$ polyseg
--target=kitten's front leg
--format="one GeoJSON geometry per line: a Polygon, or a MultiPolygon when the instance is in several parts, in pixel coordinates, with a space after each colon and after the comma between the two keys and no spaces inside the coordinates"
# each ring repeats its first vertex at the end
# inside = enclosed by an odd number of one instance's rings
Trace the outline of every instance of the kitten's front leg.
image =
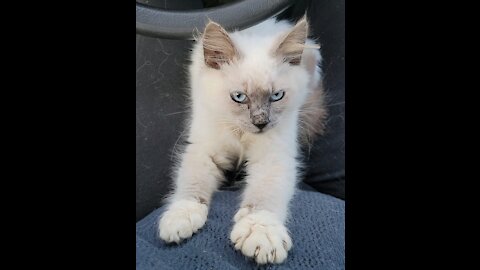
{"type": "Polygon", "coordinates": [[[159,232],[160,238],[169,243],[174,242],[178,243],[185,239],[189,238],[203,226],[207,219],[209,202],[213,193],[218,187],[219,180],[223,175],[214,159],[215,155],[208,154],[208,146],[191,144],[187,146],[185,153],[183,154],[181,163],[178,169],[175,181],[176,186],[167,209],[163,214],[159,223],[159,232]]]}
{"type": "Polygon", "coordinates": [[[270,149],[259,149],[259,151],[268,151],[269,153],[256,160],[254,159],[250,160],[247,168],[248,172],[247,186],[244,192],[241,207],[234,218],[235,224],[231,233],[230,238],[237,250],[241,250],[243,254],[249,257],[253,257],[258,264],[273,263],[281,263],[286,259],[288,251],[292,246],[292,241],[284,224],[287,218],[288,206],[289,202],[293,195],[296,181],[296,161],[293,154],[270,149]]]}

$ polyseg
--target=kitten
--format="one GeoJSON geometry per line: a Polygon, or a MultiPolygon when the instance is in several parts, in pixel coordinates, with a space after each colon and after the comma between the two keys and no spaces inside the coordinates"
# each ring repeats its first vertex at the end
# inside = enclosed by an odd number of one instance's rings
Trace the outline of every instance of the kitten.
{"type": "Polygon", "coordinates": [[[236,249],[249,257],[254,257],[258,264],[283,262],[293,244],[285,225],[288,214],[288,205],[293,195],[299,175],[297,169],[300,165],[296,159],[301,143],[309,143],[316,134],[321,133],[326,112],[323,106],[323,93],[319,66],[321,59],[318,47],[313,40],[308,39],[308,23],[305,17],[293,25],[285,21],[277,22],[271,19],[246,30],[228,33],[217,23],[209,22],[193,49],[192,62],[189,68],[192,109],[189,123],[188,144],[180,156],[175,178],[175,189],[169,199],[167,211],[163,214],[159,223],[159,235],[166,242],[179,242],[190,237],[205,224],[212,195],[224,178],[223,171],[233,169],[245,160],[247,165],[246,187],[243,193],[241,205],[234,218],[235,224],[229,236],[236,249]]]}

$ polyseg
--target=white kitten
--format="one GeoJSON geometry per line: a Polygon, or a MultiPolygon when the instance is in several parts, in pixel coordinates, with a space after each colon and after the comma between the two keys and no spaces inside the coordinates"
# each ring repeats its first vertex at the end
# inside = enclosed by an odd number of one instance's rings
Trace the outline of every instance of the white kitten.
{"type": "Polygon", "coordinates": [[[223,171],[233,169],[246,159],[247,183],[239,210],[234,218],[235,223],[230,238],[236,248],[248,257],[254,257],[257,263],[280,263],[286,259],[288,250],[293,246],[285,225],[288,214],[288,205],[293,195],[298,177],[296,158],[299,152],[300,142],[308,142],[323,129],[322,121],[326,115],[323,105],[323,95],[321,83],[319,46],[308,38],[308,24],[304,17],[295,26],[285,21],[276,22],[273,18],[246,30],[228,34],[218,23],[210,22],[194,47],[192,57],[192,63],[189,69],[192,107],[188,138],[189,143],[179,157],[179,163],[176,171],[175,188],[166,211],[162,216],[159,225],[160,237],[167,242],[178,242],[190,237],[205,224],[212,195],[224,178],[223,171]]]}

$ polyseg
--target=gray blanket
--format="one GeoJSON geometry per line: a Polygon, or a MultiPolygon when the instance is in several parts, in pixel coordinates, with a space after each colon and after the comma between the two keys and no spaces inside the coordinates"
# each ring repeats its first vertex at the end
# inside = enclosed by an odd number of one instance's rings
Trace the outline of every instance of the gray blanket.
{"type": "Polygon", "coordinates": [[[274,269],[344,269],[345,251],[344,247],[345,223],[344,213],[345,207],[344,201],[336,198],[313,191],[297,190],[291,205],[291,216],[287,224],[292,237],[293,247],[290,251],[284,264],[259,266],[251,259],[247,259],[240,251],[236,251],[228,238],[233,225],[233,217],[238,207],[240,191],[221,191],[215,194],[211,206],[206,225],[190,239],[178,245],[167,245],[157,237],[157,223],[159,216],[164,209],[159,208],[138,222],[136,226],[136,269],[274,269]]]}

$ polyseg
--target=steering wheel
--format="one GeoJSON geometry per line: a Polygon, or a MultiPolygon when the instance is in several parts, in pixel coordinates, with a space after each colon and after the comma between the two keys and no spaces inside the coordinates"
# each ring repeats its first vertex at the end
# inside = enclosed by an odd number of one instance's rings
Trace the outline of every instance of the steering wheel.
{"type": "Polygon", "coordinates": [[[170,39],[193,39],[193,32],[196,28],[202,33],[207,21],[210,19],[220,24],[227,30],[241,30],[259,23],[281,12],[290,6],[294,2],[291,0],[242,0],[216,7],[197,10],[168,10],[155,8],[138,3],[136,3],[136,31],[140,34],[154,37],[170,39]]]}

